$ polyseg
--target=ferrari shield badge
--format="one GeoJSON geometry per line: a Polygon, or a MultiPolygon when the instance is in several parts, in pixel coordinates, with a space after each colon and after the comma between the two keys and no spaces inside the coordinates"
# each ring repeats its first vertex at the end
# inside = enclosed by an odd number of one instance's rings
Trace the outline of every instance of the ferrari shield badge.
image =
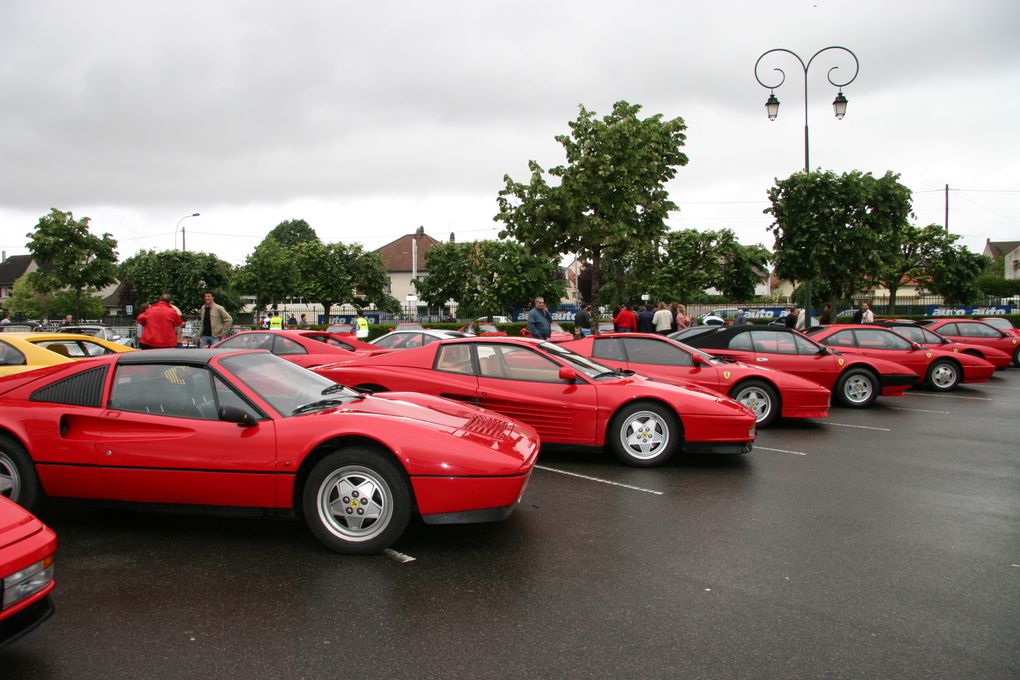
{"type": "Polygon", "coordinates": [[[839,358],[838,361],[838,365],[840,365],[840,366],[844,365],[845,361],[843,358],[839,358]]]}
{"type": "Polygon", "coordinates": [[[929,360],[932,356],[932,353],[930,352],[926,352],[926,356],[929,360]]]}
{"type": "Polygon", "coordinates": [[[724,379],[728,380],[730,378],[731,374],[731,372],[729,371],[724,371],[723,374],[724,379]]]}

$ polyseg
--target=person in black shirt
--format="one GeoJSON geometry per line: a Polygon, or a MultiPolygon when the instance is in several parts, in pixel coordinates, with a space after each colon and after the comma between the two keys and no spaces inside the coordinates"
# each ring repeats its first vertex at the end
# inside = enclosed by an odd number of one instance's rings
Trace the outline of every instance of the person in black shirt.
{"type": "Polygon", "coordinates": [[[579,308],[574,317],[574,333],[576,338],[585,337],[591,334],[591,319],[589,311],[590,305],[584,305],[579,308]]]}

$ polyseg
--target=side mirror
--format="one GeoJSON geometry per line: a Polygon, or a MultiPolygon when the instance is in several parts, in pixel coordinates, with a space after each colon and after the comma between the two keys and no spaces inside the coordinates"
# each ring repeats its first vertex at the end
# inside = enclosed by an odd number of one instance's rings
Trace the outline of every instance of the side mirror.
{"type": "Polygon", "coordinates": [[[562,366],[559,369],[559,379],[571,383],[576,381],[577,375],[576,371],[570,367],[562,366]]]}
{"type": "Polygon", "coordinates": [[[822,356],[823,356],[834,353],[827,347],[823,346],[818,349],[817,355],[822,356]]]}
{"type": "Polygon", "coordinates": [[[219,419],[223,421],[236,423],[240,427],[253,427],[257,425],[256,419],[248,412],[237,407],[227,405],[221,406],[218,413],[219,419]]]}
{"type": "Polygon", "coordinates": [[[702,356],[695,354],[691,356],[692,364],[695,366],[701,366],[704,364],[704,360],[702,356]]]}
{"type": "Polygon", "coordinates": [[[911,342],[911,347],[914,351],[922,349],[922,347],[919,343],[915,342],[911,342]]]}

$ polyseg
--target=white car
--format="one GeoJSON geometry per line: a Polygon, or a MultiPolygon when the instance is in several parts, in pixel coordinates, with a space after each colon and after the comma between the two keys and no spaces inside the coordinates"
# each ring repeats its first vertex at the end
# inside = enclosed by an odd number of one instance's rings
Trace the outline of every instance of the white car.
{"type": "Polygon", "coordinates": [[[381,348],[396,350],[420,347],[442,339],[469,337],[469,334],[458,331],[431,329],[421,329],[417,330],[394,330],[370,341],[370,343],[381,348]]]}
{"type": "Polygon", "coordinates": [[[134,338],[126,338],[117,333],[113,328],[100,324],[82,324],[80,325],[72,325],[59,327],[56,332],[81,334],[95,337],[129,347],[136,347],[134,338]]]}

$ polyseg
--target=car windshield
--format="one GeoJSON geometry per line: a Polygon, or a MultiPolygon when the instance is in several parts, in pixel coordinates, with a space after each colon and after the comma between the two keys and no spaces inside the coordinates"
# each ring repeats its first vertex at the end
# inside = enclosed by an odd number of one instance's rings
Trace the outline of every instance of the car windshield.
{"type": "Polygon", "coordinates": [[[683,343],[684,342],[676,341],[682,345],[683,349],[693,355],[696,355],[702,358],[706,363],[717,364],[728,363],[721,359],[717,358],[702,350],[683,343]]]}
{"type": "Polygon", "coordinates": [[[254,392],[267,401],[276,411],[285,416],[290,416],[336,405],[346,399],[360,399],[363,395],[285,360],[270,354],[261,352],[224,357],[219,363],[254,392]]]}
{"type": "Polygon", "coordinates": [[[578,372],[592,379],[620,375],[617,370],[603,365],[592,359],[576,353],[555,343],[545,342],[538,346],[546,352],[568,364],[578,372]]]}

